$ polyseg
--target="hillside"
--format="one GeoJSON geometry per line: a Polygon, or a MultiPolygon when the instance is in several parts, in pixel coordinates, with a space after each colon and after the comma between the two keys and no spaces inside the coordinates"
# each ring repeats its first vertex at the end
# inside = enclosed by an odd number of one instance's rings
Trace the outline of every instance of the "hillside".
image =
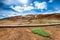
{"type": "Polygon", "coordinates": [[[29,15],[24,15],[26,16],[19,15],[21,16],[16,16],[8,18],[4,18],[7,19],[16,19],[14,20],[18,19],[16,20],[21,19],[44,19],[42,18],[47,19],[60,19],[60,14],[41,14],[35,15],[31,14],[29,15]]]}
{"type": "Polygon", "coordinates": [[[33,15],[32,14],[23,16],[22,15],[13,17],[2,19],[0,21],[0,26],[1,24],[6,25],[18,25],[31,24],[47,24],[56,23],[60,23],[60,14],[45,14],[33,15]]]}

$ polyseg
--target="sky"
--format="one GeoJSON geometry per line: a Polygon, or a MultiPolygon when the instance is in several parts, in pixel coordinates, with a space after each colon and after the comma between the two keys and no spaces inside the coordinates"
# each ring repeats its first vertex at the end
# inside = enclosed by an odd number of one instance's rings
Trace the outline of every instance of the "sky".
{"type": "Polygon", "coordinates": [[[0,0],[0,18],[4,18],[14,16],[20,15],[33,14],[49,14],[56,13],[60,13],[60,0],[0,0]]]}

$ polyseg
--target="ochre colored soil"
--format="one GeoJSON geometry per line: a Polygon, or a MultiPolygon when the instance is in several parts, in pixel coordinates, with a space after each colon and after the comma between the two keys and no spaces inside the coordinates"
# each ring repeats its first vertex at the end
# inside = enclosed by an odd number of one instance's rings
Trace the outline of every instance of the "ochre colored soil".
{"type": "MultiPolygon", "coordinates": [[[[50,27],[38,27],[36,28],[40,28],[44,30],[49,33],[50,33],[51,37],[51,38],[44,37],[39,35],[35,34],[32,33],[31,30],[33,27],[26,27],[22,28],[24,27],[18,28],[0,28],[0,40],[60,40],[60,28],[55,28],[57,27],[48,26],[50,27]]],[[[60,27],[60,26],[59,25],[59,27],[60,27]]]]}

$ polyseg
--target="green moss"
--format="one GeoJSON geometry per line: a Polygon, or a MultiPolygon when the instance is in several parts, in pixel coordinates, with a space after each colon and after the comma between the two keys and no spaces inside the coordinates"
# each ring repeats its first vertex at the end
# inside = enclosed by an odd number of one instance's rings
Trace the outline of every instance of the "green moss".
{"type": "Polygon", "coordinates": [[[47,32],[41,29],[37,28],[32,28],[32,33],[40,35],[46,37],[50,37],[50,34],[47,32]]]}

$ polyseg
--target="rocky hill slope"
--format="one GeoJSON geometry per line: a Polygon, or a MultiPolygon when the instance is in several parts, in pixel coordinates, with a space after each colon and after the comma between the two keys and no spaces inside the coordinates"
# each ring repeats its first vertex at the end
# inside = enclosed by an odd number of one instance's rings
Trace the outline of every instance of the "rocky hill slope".
{"type": "Polygon", "coordinates": [[[22,19],[28,19],[26,20],[32,19],[30,20],[35,19],[56,19],[60,20],[60,14],[43,14],[35,15],[32,14],[23,16],[22,15],[13,17],[7,18],[4,19],[8,19],[15,20],[22,19]]]}
{"type": "Polygon", "coordinates": [[[60,14],[48,14],[44,15],[46,14],[41,15],[43,14],[35,15],[29,14],[31,15],[27,15],[23,16],[22,15],[13,17],[2,19],[0,21],[0,25],[18,25],[31,24],[47,24],[56,23],[60,23],[60,14]]]}

